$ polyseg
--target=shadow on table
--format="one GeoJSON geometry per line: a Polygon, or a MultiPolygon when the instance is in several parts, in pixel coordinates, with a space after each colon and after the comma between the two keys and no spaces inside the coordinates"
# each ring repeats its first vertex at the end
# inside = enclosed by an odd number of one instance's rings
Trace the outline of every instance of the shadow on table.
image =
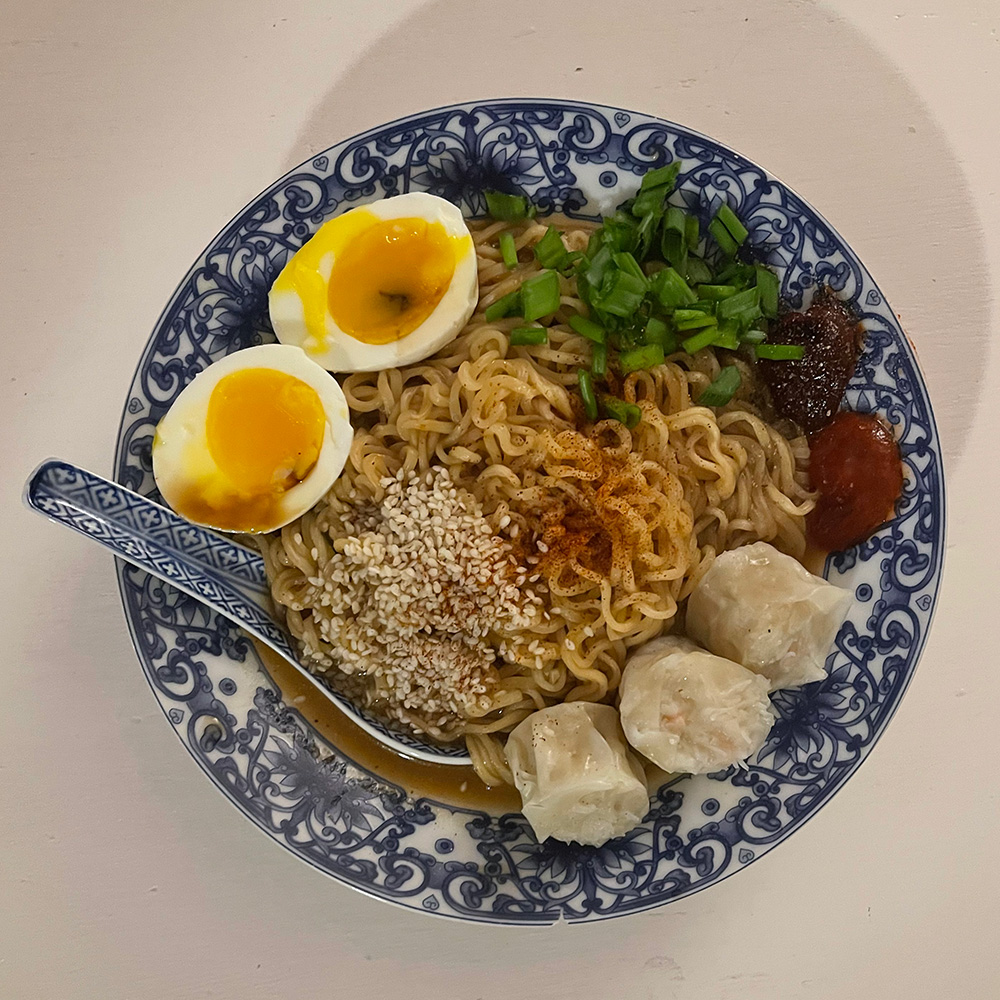
{"type": "Polygon", "coordinates": [[[774,0],[744,6],[721,0],[668,8],[637,0],[588,7],[577,0],[510,0],[502,6],[477,0],[435,0],[402,20],[347,69],[321,100],[287,156],[289,169],[335,142],[384,121],[451,102],[502,96],[545,96],[584,99],[652,113],[712,135],[767,167],[813,203],[870,266],[916,347],[935,406],[946,463],[954,471],[976,412],[987,355],[991,299],[981,222],[954,151],[918,94],[873,40],[821,4],[774,0]]]}

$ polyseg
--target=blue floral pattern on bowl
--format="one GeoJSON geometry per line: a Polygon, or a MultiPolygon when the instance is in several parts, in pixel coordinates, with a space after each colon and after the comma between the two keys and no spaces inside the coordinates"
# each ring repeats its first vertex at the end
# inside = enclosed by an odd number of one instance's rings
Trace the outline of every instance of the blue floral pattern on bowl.
{"type": "Polygon", "coordinates": [[[778,269],[784,299],[800,307],[818,284],[828,284],[858,309],[868,333],[867,345],[847,394],[850,408],[881,413],[893,426],[907,468],[904,494],[896,517],[862,545],[827,559],[826,576],[855,593],[855,602],[830,654],[826,681],[774,695],[778,719],[766,744],[748,767],[674,780],[654,793],[643,826],[597,849],[537,840],[520,814],[496,816],[410,797],[400,787],[362,768],[324,740],[272,683],[245,635],[199,602],[123,562],[117,565],[126,616],[143,669],[174,731],[224,795],[272,837],[325,874],[379,898],[442,916],[521,925],[604,919],[672,902],[736,872],[781,842],[826,802],[860,766],[893,714],[916,668],[935,606],[944,546],[944,487],[938,438],[924,382],[894,313],[857,256],[817,212],[763,169],[707,137],[647,115],[577,102],[517,99],[457,105],[414,115],[341,142],[283,177],[249,205],[212,242],[177,288],[146,345],[125,405],[115,461],[115,476],[124,486],[156,499],[149,455],[155,424],[197,371],[230,352],[273,339],[266,311],[267,291],[286,260],[324,220],[352,205],[411,190],[429,190],[457,202],[467,214],[482,214],[485,188],[524,192],[545,210],[595,219],[632,193],[646,169],[680,159],[678,198],[706,220],[725,199],[748,225],[754,255],[778,269]]]}

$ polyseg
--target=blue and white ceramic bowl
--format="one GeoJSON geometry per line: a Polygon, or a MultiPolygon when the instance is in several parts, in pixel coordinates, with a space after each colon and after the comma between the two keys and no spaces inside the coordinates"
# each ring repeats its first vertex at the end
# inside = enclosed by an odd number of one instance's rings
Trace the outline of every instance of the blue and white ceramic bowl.
{"type": "Polygon", "coordinates": [[[527,192],[540,208],[593,219],[627,196],[646,169],[680,158],[679,191],[689,206],[707,219],[726,198],[781,275],[783,297],[798,307],[817,283],[829,284],[863,314],[868,343],[846,397],[850,408],[881,413],[893,427],[904,457],[907,478],[898,516],[859,547],[828,558],[825,574],[857,599],[829,655],[827,681],[773,696],[779,719],[751,767],[678,779],[655,791],[643,826],[599,849],[537,841],[520,813],[494,815],[415,796],[326,742],[296,702],[273,683],[250,642],[235,626],[169,586],[121,562],[117,567],[126,616],[142,667],[174,731],[222,794],[274,839],[337,881],[408,908],[462,919],[511,924],[596,920],[660,906],[712,885],[772,849],[825,804],[863,762],[900,703],[926,639],[940,581],[944,533],[944,488],[939,441],[924,382],[895,315],[858,257],[815,210],[760,167],[709,138],[647,115],[577,102],[518,99],[456,105],[398,120],[342,142],[278,180],[222,230],[183,279],[145,345],[123,414],[115,462],[116,479],[142,494],[156,496],[149,455],[155,423],[198,370],[232,351],[273,339],[267,317],[267,290],[286,260],[326,219],[350,206],[416,189],[453,199],[469,215],[484,213],[483,189],[512,188],[527,192]]]}

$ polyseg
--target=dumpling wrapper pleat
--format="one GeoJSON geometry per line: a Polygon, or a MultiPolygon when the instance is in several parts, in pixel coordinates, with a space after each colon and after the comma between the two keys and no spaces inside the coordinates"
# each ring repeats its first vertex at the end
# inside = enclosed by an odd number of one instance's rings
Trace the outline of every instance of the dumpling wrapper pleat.
{"type": "Polygon", "coordinates": [[[734,662],[708,652],[684,637],[666,636],[645,643],[628,659],[621,681],[620,714],[626,738],[635,749],[668,772],[701,774],[722,770],[751,756],[761,748],[774,722],[766,680],[734,662]]]}
{"type": "Polygon", "coordinates": [[[519,724],[511,733],[506,744],[507,758],[523,803],[523,812],[540,842],[550,837],[563,841],[598,846],[637,827],[648,810],[648,794],[642,766],[628,750],[616,710],[610,706],[580,702],[567,702],[536,712],[519,724]]]}
{"type": "Polygon", "coordinates": [[[713,653],[736,662],[768,679],[770,691],[799,686],[826,678],[825,662],[853,595],[810,573],[796,560],[762,541],[720,554],[688,599],[685,628],[690,636],[713,653]]]}

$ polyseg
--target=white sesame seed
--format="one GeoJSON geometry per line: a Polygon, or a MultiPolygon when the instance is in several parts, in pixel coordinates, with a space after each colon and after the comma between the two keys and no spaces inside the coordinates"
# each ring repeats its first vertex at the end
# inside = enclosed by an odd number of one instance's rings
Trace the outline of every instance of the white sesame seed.
{"type": "MultiPolygon", "coordinates": [[[[313,607],[313,620],[324,645],[316,649],[314,632],[305,644],[310,663],[355,679],[347,687],[367,704],[377,700],[388,714],[433,734],[470,715],[472,709],[487,710],[498,680],[497,658],[525,648],[520,634],[539,620],[541,599],[523,587],[529,573],[512,558],[510,545],[495,533],[474,499],[455,488],[446,469],[434,468],[423,475],[399,473],[382,481],[383,497],[376,503],[353,494],[349,501],[333,500],[328,510],[331,519],[323,525],[331,539],[333,555],[309,582],[314,592],[304,595],[303,610],[313,607]]],[[[535,641],[529,649],[540,663],[544,649],[535,641]]],[[[498,531],[510,525],[509,515],[500,518],[498,531]]]]}

